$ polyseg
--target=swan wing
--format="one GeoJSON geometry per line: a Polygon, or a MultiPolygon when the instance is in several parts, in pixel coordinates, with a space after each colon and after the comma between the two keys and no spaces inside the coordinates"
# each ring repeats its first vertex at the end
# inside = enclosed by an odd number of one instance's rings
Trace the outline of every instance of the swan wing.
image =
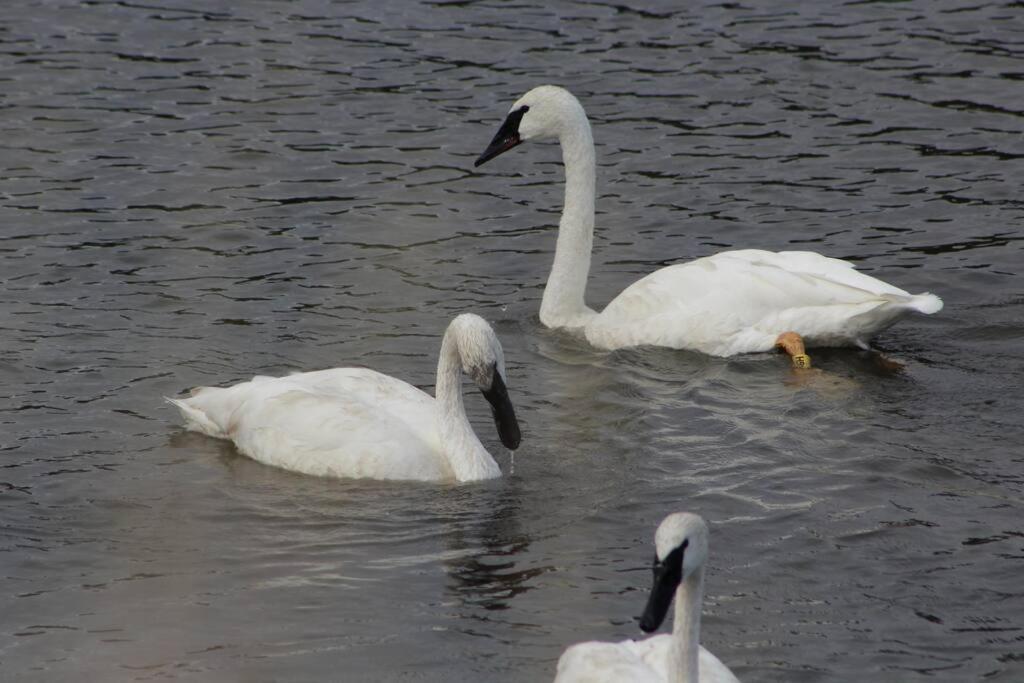
{"type": "Polygon", "coordinates": [[[441,455],[433,399],[413,386],[371,370],[343,368],[275,378],[259,378],[224,389],[201,388],[189,399],[171,400],[184,412],[189,428],[233,441],[240,451],[261,462],[310,475],[361,478],[436,480],[453,476],[441,455]]]}
{"type": "Polygon", "coordinates": [[[612,301],[586,328],[587,339],[597,346],[608,349],[642,345],[654,345],[697,350],[714,355],[771,350],[779,333],[790,331],[799,332],[810,345],[856,344],[912,311],[933,312],[942,306],[940,300],[929,294],[915,296],[854,269],[850,263],[809,252],[773,252],[740,249],[660,269],[631,285],[612,301]]]}
{"type": "Polygon", "coordinates": [[[433,480],[453,477],[437,449],[422,440],[406,420],[377,404],[354,397],[329,396],[296,389],[279,393],[269,398],[248,402],[234,414],[230,435],[240,451],[261,462],[309,475],[354,478],[433,480]]]}
{"type": "Polygon", "coordinates": [[[433,397],[406,382],[382,373],[366,368],[353,368],[345,367],[292,374],[278,379],[326,395],[358,395],[368,401],[383,403],[398,401],[405,403],[417,403],[428,406],[433,404],[433,397]]]}
{"type": "Polygon", "coordinates": [[[775,252],[752,249],[721,252],[708,258],[716,262],[733,261],[745,262],[754,266],[769,267],[794,274],[810,275],[819,280],[842,285],[878,295],[886,294],[910,296],[908,292],[857,270],[851,262],[808,251],[795,251],[775,252]]]}

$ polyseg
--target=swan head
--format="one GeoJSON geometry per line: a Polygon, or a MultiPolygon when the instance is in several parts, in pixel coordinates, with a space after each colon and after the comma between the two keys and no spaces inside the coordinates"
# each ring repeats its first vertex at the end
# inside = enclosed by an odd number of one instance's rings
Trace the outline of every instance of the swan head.
{"type": "Polygon", "coordinates": [[[586,116],[581,104],[569,91],[557,86],[543,85],[532,89],[513,104],[503,123],[487,148],[473,164],[477,167],[525,141],[534,139],[560,138],[567,128],[580,119],[586,122],[586,116]]]}
{"type": "Polygon", "coordinates": [[[514,409],[507,392],[505,362],[502,347],[490,325],[482,318],[474,314],[462,314],[455,318],[448,328],[455,334],[463,372],[475,383],[490,404],[499,436],[504,446],[514,450],[520,445],[521,435],[514,409]]]}
{"type": "Polygon", "coordinates": [[[658,528],[655,537],[656,550],[653,568],[653,584],[648,602],[640,621],[641,630],[648,633],[657,630],[664,621],[677,588],[692,574],[703,566],[708,554],[708,527],[700,516],[690,513],[675,513],[665,518],[658,528]]]}

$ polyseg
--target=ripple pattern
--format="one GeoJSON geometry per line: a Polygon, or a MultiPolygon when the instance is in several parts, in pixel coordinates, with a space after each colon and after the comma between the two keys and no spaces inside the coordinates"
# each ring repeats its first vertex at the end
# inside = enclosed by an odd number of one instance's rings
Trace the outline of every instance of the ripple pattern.
{"type": "Polygon", "coordinates": [[[0,498],[0,668],[18,681],[224,680],[547,680],[563,647],[580,640],[636,637],[654,525],[668,511],[691,508],[710,520],[713,537],[703,639],[745,681],[1010,681],[1024,679],[1020,579],[1024,542],[1024,424],[1020,416],[1024,370],[1024,165],[1024,22],[1017,2],[676,3],[255,0],[246,3],[112,0],[25,0],[0,22],[0,498]],[[561,204],[561,169],[555,145],[514,151],[478,172],[471,166],[514,98],[544,81],[570,86],[588,109],[598,147],[599,201],[589,302],[597,307],[651,268],[729,248],[810,249],[846,259],[909,290],[938,292],[947,304],[941,315],[906,322],[877,340],[906,370],[886,374],[871,356],[844,349],[819,353],[820,378],[800,383],[770,354],[723,360],[653,349],[599,354],[536,321],[561,204]],[[473,419],[510,476],[480,486],[446,487],[312,480],[260,466],[220,443],[182,432],[162,398],[192,386],[336,365],[368,365],[430,389],[440,337],[449,318],[470,309],[493,321],[504,344],[525,442],[512,463],[488,430],[487,407],[468,400],[473,419]]]}

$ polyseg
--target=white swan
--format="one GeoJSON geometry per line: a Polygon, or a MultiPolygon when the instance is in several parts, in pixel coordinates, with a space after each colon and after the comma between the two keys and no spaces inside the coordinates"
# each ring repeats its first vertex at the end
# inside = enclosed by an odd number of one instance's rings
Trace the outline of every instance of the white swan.
{"type": "Polygon", "coordinates": [[[479,316],[464,313],[450,322],[442,341],[437,370],[436,399],[407,383],[365,368],[338,368],[274,378],[261,377],[226,388],[199,387],[187,399],[166,399],[181,409],[187,428],[210,436],[232,440],[241,452],[260,462],[309,475],[354,478],[475,481],[501,476],[500,468],[475,435],[465,413],[461,388],[461,372],[470,376],[490,403],[501,441],[507,448],[516,449],[520,441],[519,427],[506,390],[504,352],[491,327],[479,316]]]}
{"type": "Polygon", "coordinates": [[[587,340],[596,347],[608,350],[643,345],[695,350],[718,356],[765,351],[779,345],[792,355],[797,366],[810,365],[802,345],[823,346],[855,345],[867,349],[867,339],[914,311],[929,314],[942,309],[941,299],[928,293],[913,295],[853,269],[850,263],[809,252],[728,251],[655,271],[625,289],[599,314],[585,305],[584,295],[590,264],[594,223],[595,157],[590,125],[579,101],[564,88],[542,85],[528,92],[516,102],[489,146],[475,162],[476,167],[528,139],[556,138],[561,144],[566,181],[564,205],[554,259],[541,304],[540,320],[551,328],[582,328],[587,340]]]}
{"type": "Polygon", "coordinates": [[[703,566],[708,554],[708,529],[701,516],[689,513],[676,513],[668,516],[659,526],[655,536],[656,549],[653,587],[639,626],[646,632],[652,632],[660,626],[674,597],[676,602],[673,632],[638,641],[627,640],[619,643],[585,642],[568,648],[558,662],[555,683],[738,683],[736,676],[714,655],[700,645],[700,623],[703,592],[703,566]]]}

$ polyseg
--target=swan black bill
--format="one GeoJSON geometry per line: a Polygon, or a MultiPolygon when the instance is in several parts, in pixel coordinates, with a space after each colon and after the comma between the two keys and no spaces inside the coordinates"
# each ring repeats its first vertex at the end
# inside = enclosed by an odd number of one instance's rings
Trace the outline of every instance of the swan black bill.
{"type": "Polygon", "coordinates": [[[509,398],[506,387],[500,373],[496,369],[493,374],[492,386],[487,390],[481,391],[490,404],[500,440],[505,447],[514,450],[518,447],[521,441],[521,434],[512,403],[509,398]]]}
{"type": "Polygon", "coordinates": [[[670,553],[663,561],[659,561],[656,556],[653,568],[653,583],[650,595],[644,612],[640,619],[640,629],[646,633],[650,633],[658,629],[663,622],[682,578],[683,557],[687,543],[685,543],[670,553]]]}
{"type": "Polygon", "coordinates": [[[496,134],[486,149],[473,164],[477,167],[516,146],[522,142],[519,133],[519,125],[524,114],[529,110],[527,105],[509,113],[496,134]]]}

